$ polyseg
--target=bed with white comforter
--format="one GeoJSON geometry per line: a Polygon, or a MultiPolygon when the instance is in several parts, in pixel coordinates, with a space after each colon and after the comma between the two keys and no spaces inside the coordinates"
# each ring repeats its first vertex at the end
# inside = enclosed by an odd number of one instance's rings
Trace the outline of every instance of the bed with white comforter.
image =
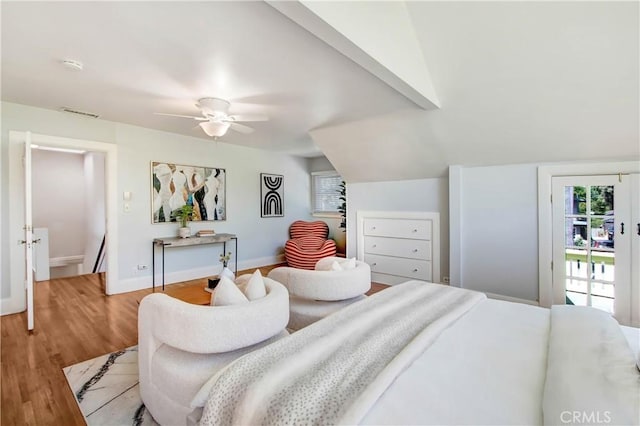
{"type": "Polygon", "coordinates": [[[486,299],[481,293],[416,281],[412,281],[388,289],[353,305],[282,340],[241,358],[209,380],[193,401],[194,407],[204,406],[200,425],[244,424],[440,424],[496,425],[575,424],[640,424],[640,374],[635,365],[635,358],[618,324],[608,315],[595,309],[558,306],[550,310],[526,305],[486,299]]]}

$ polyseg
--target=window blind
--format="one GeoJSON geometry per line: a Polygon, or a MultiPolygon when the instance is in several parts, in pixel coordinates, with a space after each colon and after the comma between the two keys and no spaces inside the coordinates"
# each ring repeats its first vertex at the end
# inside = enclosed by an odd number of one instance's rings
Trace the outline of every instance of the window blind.
{"type": "Polygon", "coordinates": [[[313,213],[338,213],[338,208],[341,202],[340,201],[339,187],[342,181],[342,179],[340,175],[334,172],[325,173],[316,173],[312,174],[312,191],[313,213]]]}

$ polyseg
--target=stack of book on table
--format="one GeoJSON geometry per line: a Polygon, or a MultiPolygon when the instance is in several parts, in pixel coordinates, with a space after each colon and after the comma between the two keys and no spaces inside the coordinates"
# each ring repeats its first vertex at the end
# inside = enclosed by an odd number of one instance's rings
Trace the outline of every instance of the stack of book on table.
{"type": "Polygon", "coordinates": [[[196,233],[196,236],[199,237],[207,236],[211,236],[215,235],[215,231],[212,229],[210,230],[201,230],[196,233]]]}

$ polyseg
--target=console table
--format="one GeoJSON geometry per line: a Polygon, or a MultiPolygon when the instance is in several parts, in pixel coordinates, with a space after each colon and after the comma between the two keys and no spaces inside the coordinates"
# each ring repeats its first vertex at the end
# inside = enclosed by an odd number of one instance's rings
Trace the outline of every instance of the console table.
{"type": "Polygon", "coordinates": [[[226,243],[232,240],[235,242],[235,249],[234,253],[235,265],[235,273],[237,276],[237,269],[238,265],[237,258],[237,251],[238,247],[236,234],[216,234],[211,236],[207,236],[183,238],[177,237],[157,238],[153,240],[152,247],[152,288],[155,292],[155,255],[156,247],[159,246],[162,248],[162,286],[163,292],[165,285],[165,249],[169,248],[195,246],[214,244],[223,244],[223,254],[226,253],[226,243]]]}

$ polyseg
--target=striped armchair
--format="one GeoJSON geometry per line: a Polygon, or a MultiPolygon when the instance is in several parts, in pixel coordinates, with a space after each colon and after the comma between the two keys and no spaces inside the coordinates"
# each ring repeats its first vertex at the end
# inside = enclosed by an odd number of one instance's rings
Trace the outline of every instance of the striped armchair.
{"type": "Polygon", "coordinates": [[[288,266],[295,268],[313,270],[317,261],[325,257],[335,256],[336,252],[336,246],[333,240],[327,239],[329,231],[327,224],[322,221],[309,222],[299,220],[292,223],[290,227],[290,238],[285,245],[285,256],[288,266]]]}

